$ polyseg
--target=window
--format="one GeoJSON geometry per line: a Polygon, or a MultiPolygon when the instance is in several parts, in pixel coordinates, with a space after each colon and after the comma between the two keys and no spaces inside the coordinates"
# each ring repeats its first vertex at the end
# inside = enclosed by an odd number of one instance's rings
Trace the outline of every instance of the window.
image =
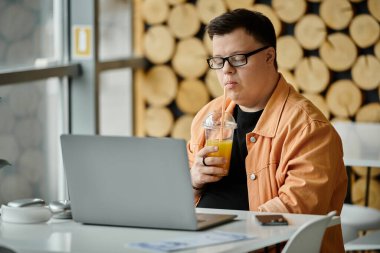
{"type": "MultiPolygon", "coordinates": [[[[122,69],[110,70],[99,73],[100,77],[99,94],[99,132],[103,135],[132,135],[132,122],[133,118],[132,107],[132,71],[126,67],[122,69]]],[[[111,61],[130,56],[132,52],[132,24],[131,9],[132,11],[131,1],[109,0],[99,0],[99,8],[100,12],[99,19],[100,36],[99,47],[99,57],[101,62],[111,61]]]]}
{"type": "Polygon", "coordinates": [[[0,170],[0,204],[21,198],[40,197],[47,201],[68,199],[61,155],[59,136],[63,133],[86,134],[133,135],[132,112],[132,68],[142,68],[146,63],[144,59],[131,56],[132,48],[132,1],[108,0],[75,1],[67,0],[0,0],[0,159],[7,159],[12,165],[0,170]],[[74,27],[85,28],[87,44],[91,50],[87,58],[74,57],[69,48],[73,49],[76,44],[68,38],[74,38],[75,31],[74,27]]]}
{"type": "MultiPolygon", "coordinates": [[[[67,82],[66,78],[49,78],[36,81],[27,81],[27,74],[24,82],[13,84],[2,83],[0,87],[0,158],[8,160],[12,165],[0,171],[0,202],[5,203],[20,198],[39,197],[48,201],[64,197],[63,186],[63,170],[60,160],[59,135],[67,131],[67,99],[66,94],[67,82]]],[[[63,25],[61,21],[62,15],[62,2],[47,0],[26,0],[20,1],[0,0],[0,71],[16,71],[22,68],[40,66],[45,66],[52,63],[63,63],[63,46],[62,39],[63,25]]]]}

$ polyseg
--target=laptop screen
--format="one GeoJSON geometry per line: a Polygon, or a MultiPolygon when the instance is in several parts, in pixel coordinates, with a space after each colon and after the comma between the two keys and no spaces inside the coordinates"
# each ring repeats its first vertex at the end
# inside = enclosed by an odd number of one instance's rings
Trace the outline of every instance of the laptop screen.
{"type": "Polygon", "coordinates": [[[86,135],[62,135],[61,139],[63,159],[72,209],[73,219],[80,222],[94,224],[181,229],[196,229],[196,222],[192,188],[185,141],[171,138],[146,138],[86,135]]]}

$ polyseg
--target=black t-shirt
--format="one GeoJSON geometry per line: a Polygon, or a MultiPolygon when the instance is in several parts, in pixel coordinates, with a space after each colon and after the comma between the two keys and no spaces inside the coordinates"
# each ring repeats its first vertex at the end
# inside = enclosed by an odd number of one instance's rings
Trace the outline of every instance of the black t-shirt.
{"type": "Polygon", "coordinates": [[[247,155],[246,140],[246,134],[252,131],[256,125],[262,113],[262,110],[257,112],[243,112],[237,104],[234,110],[233,115],[237,122],[237,128],[234,132],[233,142],[230,166],[229,175],[214,183],[210,183],[206,185],[201,199],[197,207],[226,209],[245,210],[249,210],[247,185],[246,180],[245,159],[247,155]]]}

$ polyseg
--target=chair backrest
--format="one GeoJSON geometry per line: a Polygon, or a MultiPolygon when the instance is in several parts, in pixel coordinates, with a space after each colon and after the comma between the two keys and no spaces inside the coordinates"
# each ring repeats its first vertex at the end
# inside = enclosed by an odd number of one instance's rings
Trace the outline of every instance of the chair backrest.
{"type": "Polygon", "coordinates": [[[321,218],[306,223],[299,228],[288,241],[283,249],[282,253],[301,253],[305,252],[312,253],[319,253],[323,236],[326,229],[333,216],[337,214],[334,210],[325,216],[321,218]]]}

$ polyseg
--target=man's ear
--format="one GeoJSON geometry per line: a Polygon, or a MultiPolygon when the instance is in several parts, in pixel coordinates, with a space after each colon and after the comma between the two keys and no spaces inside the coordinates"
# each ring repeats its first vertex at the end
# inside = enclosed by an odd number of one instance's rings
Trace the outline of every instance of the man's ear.
{"type": "Polygon", "coordinates": [[[274,62],[276,52],[275,51],[273,47],[271,47],[267,50],[265,58],[266,62],[266,63],[271,64],[274,62]]]}

